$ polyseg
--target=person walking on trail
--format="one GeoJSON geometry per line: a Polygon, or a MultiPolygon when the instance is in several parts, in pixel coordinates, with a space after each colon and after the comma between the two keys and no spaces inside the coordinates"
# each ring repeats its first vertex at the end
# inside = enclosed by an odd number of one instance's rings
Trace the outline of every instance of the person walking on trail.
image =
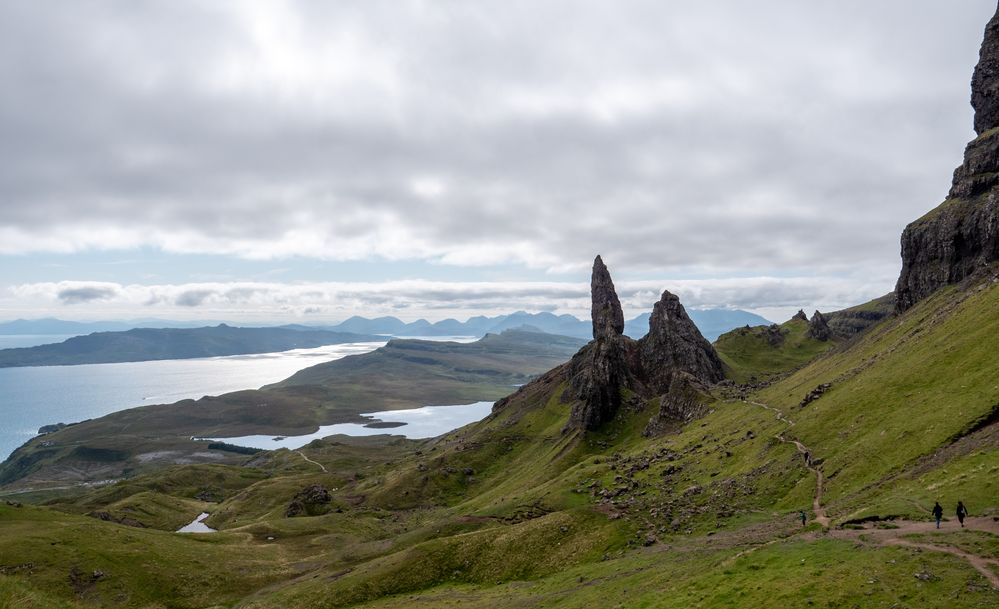
{"type": "Polygon", "coordinates": [[[806,525],[807,520],[807,516],[804,510],[800,510],[799,513],[799,517],[801,521],[803,527],[807,526],[806,525]]]}
{"type": "Polygon", "coordinates": [[[964,519],[968,516],[968,512],[962,501],[958,501],[957,507],[956,514],[962,528],[964,527],[964,519]]]}
{"type": "Polygon", "coordinates": [[[932,512],[936,522],[936,528],[939,529],[943,514],[943,510],[939,503],[940,502],[935,502],[932,512]]]}

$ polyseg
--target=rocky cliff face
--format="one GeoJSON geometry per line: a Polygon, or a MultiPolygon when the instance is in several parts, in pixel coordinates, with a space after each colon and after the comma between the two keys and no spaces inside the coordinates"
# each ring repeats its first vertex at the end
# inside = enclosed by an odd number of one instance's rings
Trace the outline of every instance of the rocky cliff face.
{"type": "Polygon", "coordinates": [[[724,378],[721,361],[714,349],[702,335],[687,314],[678,297],[665,290],[660,300],[654,305],[649,332],[639,343],[642,364],[649,387],[655,391],[665,391],[670,385],[674,373],[683,372],[705,384],[716,383],[724,378]]]}
{"type": "Polygon", "coordinates": [[[594,263],[591,284],[594,340],[576,354],[566,366],[570,389],[563,398],[574,402],[567,425],[569,429],[593,430],[613,419],[621,407],[621,395],[624,390],[631,391],[638,403],[659,397],[661,410],[650,423],[657,429],[666,429],[670,421],[687,420],[697,412],[698,397],[708,386],[723,379],[722,365],[718,356],[690,319],[677,297],[667,291],[656,305],[650,319],[650,333],[639,342],[623,335],[623,314],[608,269],[598,255],[594,263]]]}
{"type": "Polygon", "coordinates": [[[907,226],[901,238],[901,246],[903,266],[896,288],[896,311],[902,312],[941,287],[975,276],[999,259],[999,134],[999,10],[987,25],[978,63],[972,81],[972,105],[975,111],[974,127],[979,136],[967,146],[963,163],[955,172],[948,200],[923,217],[907,226]]]}

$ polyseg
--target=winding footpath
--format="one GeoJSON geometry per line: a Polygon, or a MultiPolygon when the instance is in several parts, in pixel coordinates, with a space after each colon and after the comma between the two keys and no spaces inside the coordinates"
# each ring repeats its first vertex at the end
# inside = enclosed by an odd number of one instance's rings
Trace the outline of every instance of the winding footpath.
{"type": "MultiPolygon", "coordinates": [[[[816,477],[816,490],[814,495],[812,508],[815,515],[815,519],[824,529],[828,529],[831,522],[822,504],[824,478],[821,469],[813,463],[813,453],[806,445],[795,439],[789,439],[782,433],[773,436],[783,443],[793,444],[804,459],[806,468],[813,472],[816,477]]],[[[794,422],[786,417],[783,412],[766,404],[750,400],[743,400],[743,402],[774,412],[777,419],[786,424],[789,428],[795,426],[794,422]]]]}
{"type": "MultiPolygon", "coordinates": [[[[930,536],[947,531],[937,529],[934,522],[928,522],[900,520],[892,521],[891,528],[880,528],[875,525],[867,525],[860,529],[830,529],[831,521],[822,505],[824,477],[820,467],[814,464],[814,455],[809,447],[796,439],[785,437],[785,432],[773,436],[783,443],[793,444],[804,459],[806,467],[816,475],[816,489],[813,500],[814,519],[824,527],[822,534],[835,539],[846,539],[883,546],[904,547],[927,551],[946,553],[963,559],[987,579],[994,589],[999,590],[999,558],[978,556],[961,548],[932,539],[928,542],[912,540],[904,537],[921,534],[930,536]]],[[[991,518],[971,517],[966,519],[964,528],[999,535],[999,522],[991,518]]],[[[796,424],[784,415],[780,410],[763,403],[744,399],[743,402],[774,412],[776,418],[791,428],[796,424]]]]}
{"type": "Polygon", "coordinates": [[[315,465],[321,468],[324,473],[328,473],[327,468],[323,465],[311,459],[304,454],[300,451],[294,451],[298,454],[306,461],[315,465]]]}

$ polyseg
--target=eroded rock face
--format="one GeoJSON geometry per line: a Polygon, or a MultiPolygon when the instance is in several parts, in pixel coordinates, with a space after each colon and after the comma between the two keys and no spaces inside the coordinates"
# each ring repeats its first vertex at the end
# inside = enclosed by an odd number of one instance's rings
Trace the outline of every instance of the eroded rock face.
{"type": "Polygon", "coordinates": [[[573,357],[570,363],[570,385],[578,401],[571,411],[567,426],[592,431],[610,420],[617,414],[621,404],[621,391],[635,384],[631,371],[634,367],[633,362],[636,350],[634,341],[627,337],[618,336],[598,339],[590,343],[573,357]]]}
{"type": "Polygon", "coordinates": [[[972,93],[971,104],[975,111],[974,128],[979,135],[999,125],[999,9],[987,25],[978,63],[972,78],[972,93]]]}
{"type": "Polygon", "coordinates": [[[808,317],[807,316],[803,310],[799,309],[799,310],[791,319],[793,320],[808,321],[808,317]]]}
{"type": "Polygon", "coordinates": [[[596,257],[591,284],[594,340],[576,354],[566,366],[569,388],[563,398],[574,402],[566,429],[594,430],[613,419],[622,407],[622,393],[627,390],[638,409],[648,400],[659,398],[660,411],[650,433],[669,427],[669,421],[685,421],[698,412],[699,397],[707,386],[723,379],[721,360],[693,323],[675,295],[665,292],[650,316],[650,334],[637,342],[623,335],[623,313],[608,271],[601,259],[596,257]]]}
{"type": "Polygon", "coordinates": [[[623,335],[624,322],[623,313],[610,274],[599,255],[594,261],[591,278],[591,308],[594,340],[576,354],[569,363],[570,385],[577,401],[571,412],[568,427],[590,430],[595,429],[615,416],[620,406],[622,389],[630,385],[632,380],[631,367],[628,362],[635,350],[633,341],[623,335]]]}
{"type": "Polygon", "coordinates": [[[655,391],[667,391],[675,372],[684,372],[704,384],[713,384],[723,379],[724,375],[720,358],[689,317],[677,296],[665,290],[660,300],[655,305],[651,316],[649,333],[639,342],[643,369],[649,386],[655,391]]]}
{"type": "Polygon", "coordinates": [[[903,268],[896,286],[896,312],[902,312],[941,287],[962,281],[983,271],[999,258],[999,135],[999,70],[999,10],[987,26],[978,64],[972,80],[972,105],[975,110],[974,126],[979,136],[967,146],[963,163],[955,172],[948,200],[923,217],[907,226],[901,238],[903,268]]]}
{"type": "Polygon", "coordinates": [[[810,337],[820,341],[828,341],[832,336],[832,332],[825,317],[820,312],[816,310],[809,322],[809,326],[807,334],[810,337]]]}
{"type": "Polygon", "coordinates": [[[594,340],[609,337],[622,336],[624,329],[624,318],[621,306],[609,273],[599,254],[594,261],[591,279],[591,314],[594,340]]]}

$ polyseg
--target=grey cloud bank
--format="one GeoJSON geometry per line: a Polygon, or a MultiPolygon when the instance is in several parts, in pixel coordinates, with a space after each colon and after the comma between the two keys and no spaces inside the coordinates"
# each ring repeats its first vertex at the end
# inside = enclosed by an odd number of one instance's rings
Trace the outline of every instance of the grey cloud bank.
{"type": "MultiPolygon", "coordinates": [[[[784,278],[709,282],[689,294],[708,306],[725,294],[731,306],[779,307],[791,302],[852,304],[887,291],[898,266],[898,235],[905,224],[940,202],[972,128],[967,87],[984,20],[995,9],[992,0],[806,3],[787,0],[706,3],[522,1],[442,3],[367,0],[363,2],[201,2],[2,3],[0,12],[0,255],[150,247],[178,253],[212,253],[264,260],[293,256],[331,260],[425,260],[451,265],[516,264],[558,272],[583,270],[597,251],[619,268],[655,276],[784,278]]],[[[194,308],[266,301],[268,306],[306,306],[294,286],[242,292],[149,286],[141,289],[143,302],[194,308]]],[[[430,289],[404,298],[396,291],[339,292],[338,301],[386,307],[480,305],[513,304],[507,288],[469,286],[460,293],[430,289]]],[[[518,307],[568,307],[573,290],[517,291],[518,307]]],[[[122,294],[67,287],[62,303],[119,302],[122,294]]]]}
{"type": "MultiPolygon", "coordinates": [[[[86,318],[106,317],[118,310],[123,314],[139,310],[158,315],[196,316],[244,320],[272,320],[291,317],[307,317],[317,321],[337,321],[356,314],[371,316],[388,313],[409,320],[424,316],[434,321],[448,317],[466,318],[472,314],[508,313],[519,309],[568,313],[587,319],[591,300],[588,283],[534,282],[440,282],[411,280],[379,283],[208,283],[173,285],[125,285],[78,282],[39,283],[14,286],[10,291],[11,298],[35,311],[86,318]]],[[[855,281],[831,277],[797,278],[755,277],[717,280],[621,281],[616,287],[626,313],[633,316],[649,310],[665,288],[679,295],[688,306],[699,308],[732,308],[777,312],[778,316],[819,302],[825,310],[842,308],[880,295],[876,281],[866,285],[858,292],[855,281]]]]}

